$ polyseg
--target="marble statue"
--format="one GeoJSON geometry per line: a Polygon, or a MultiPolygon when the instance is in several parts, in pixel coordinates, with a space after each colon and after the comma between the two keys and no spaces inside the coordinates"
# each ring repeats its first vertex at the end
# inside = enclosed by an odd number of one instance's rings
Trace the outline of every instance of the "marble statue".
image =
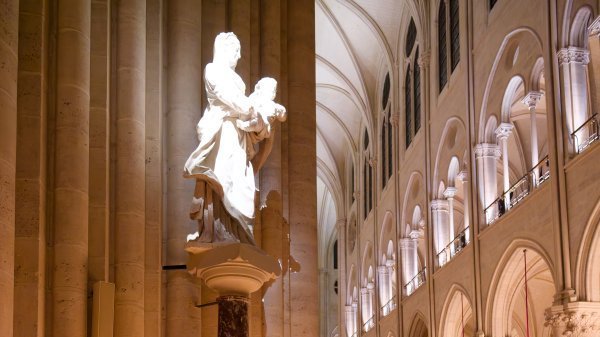
{"type": "Polygon", "coordinates": [[[255,85],[255,90],[248,98],[245,94],[245,84],[239,75],[234,71],[240,56],[240,43],[234,33],[221,33],[215,38],[213,61],[206,66],[204,74],[208,104],[196,128],[200,143],[185,163],[184,177],[195,179],[196,183],[190,214],[191,218],[198,221],[198,232],[188,236],[188,241],[196,241],[202,243],[227,242],[238,242],[254,244],[252,229],[255,205],[255,185],[254,174],[259,170],[271,149],[274,123],[285,121],[286,111],[283,106],[274,102],[278,82],[271,78],[263,78],[255,85]]]}

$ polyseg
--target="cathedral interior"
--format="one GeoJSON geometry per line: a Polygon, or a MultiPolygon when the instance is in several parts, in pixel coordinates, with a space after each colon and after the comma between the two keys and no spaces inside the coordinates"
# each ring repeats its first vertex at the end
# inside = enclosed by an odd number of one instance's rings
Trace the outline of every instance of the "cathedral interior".
{"type": "Polygon", "coordinates": [[[189,336],[274,337],[600,337],[600,0],[0,0],[0,337],[185,337],[189,336]],[[198,150],[220,148],[218,154],[235,151],[213,180],[191,179],[187,164],[198,150]],[[265,76],[276,80],[277,94],[260,105],[278,108],[278,121],[263,116],[251,100],[265,76]],[[235,33],[229,60],[215,78],[206,65],[217,64],[218,35],[223,32],[235,33]],[[200,121],[212,112],[229,113],[213,131],[221,137],[228,129],[239,135],[207,140],[200,121]],[[249,216],[237,216],[228,193],[249,192],[249,216]],[[240,125],[242,109],[260,125],[249,132],[240,125]],[[236,97],[214,83],[226,79],[238,84],[236,97]],[[230,227],[248,220],[248,225],[234,234],[230,227]],[[247,180],[235,179],[236,168],[247,180]]]}

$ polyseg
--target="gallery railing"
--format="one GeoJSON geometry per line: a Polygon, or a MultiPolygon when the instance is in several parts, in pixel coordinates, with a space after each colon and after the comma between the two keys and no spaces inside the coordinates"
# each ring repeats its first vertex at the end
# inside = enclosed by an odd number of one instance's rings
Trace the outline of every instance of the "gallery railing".
{"type": "Polygon", "coordinates": [[[393,296],[387,303],[382,306],[380,312],[382,316],[386,316],[396,308],[396,296],[393,296]]]}
{"type": "Polygon", "coordinates": [[[550,178],[550,170],[548,156],[545,156],[540,162],[509,188],[509,190],[505,192],[495,200],[484,210],[484,214],[487,224],[491,224],[506,213],[512,208],[525,199],[532,190],[536,188],[550,178]]]}
{"type": "Polygon", "coordinates": [[[600,122],[598,119],[598,115],[597,113],[593,115],[571,134],[573,141],[576,153],[581,153],[588,147],[600,138],[600,122]]]}
{"type": "Polygon", "coordinates": [[[409,296],[416,291],[419,287],[425,283],[426,277],[426,268],[424,268],[416,274],[411,280],[404,285],[404,288],[406,296],[409,296]]]}
{"type": "Polygon", "coordinates": [[[371,318],[366,321],[363,325],[363,331],[366,332],[367,332],[373,328],[375,324],[375,320],[374,322],[375,317],[373,315],[371,318]]]}
{"type": "Polygon", "coordinates": [[[437,255],[438,266],[441,267],[451,260],[451,259],[467,245],[469,241],[468,235],[468,231],[469,227],[466,227],[441,251],[437,255]]]}

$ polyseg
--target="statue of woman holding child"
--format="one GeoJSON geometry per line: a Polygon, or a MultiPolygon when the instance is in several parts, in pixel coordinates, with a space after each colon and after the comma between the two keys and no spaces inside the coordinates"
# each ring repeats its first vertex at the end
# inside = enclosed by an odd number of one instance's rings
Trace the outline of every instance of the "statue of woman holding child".
{"type": "Polygon", "coordinates": [[[234,71],[240,56],[240,42],[233,33],[221,33],[215,38],[213,61],[206,66],[204,74],[208,104],[196,128],[200,143],[185,163],[184,177],[196,179],[196,185],[190,213],[191,218],[198,221],[199,227],[198,233],[188,236],[188,241],[192,240],[203,243],[226,242],[239,242],[253,244],[252,226],[254,217],[256,187],[254,175],[268,154],[269,146],[262,147],[257,153],[254,146],[263,140],[270,141],[272,124],[276,121],[284,121],[286,117],[285,107],[273,102],[276,94],[276,80],[269,78],[262,78],[257,84],[254,92],[248,98],[245,94],[245,84],[239,75],[234,71]]]}

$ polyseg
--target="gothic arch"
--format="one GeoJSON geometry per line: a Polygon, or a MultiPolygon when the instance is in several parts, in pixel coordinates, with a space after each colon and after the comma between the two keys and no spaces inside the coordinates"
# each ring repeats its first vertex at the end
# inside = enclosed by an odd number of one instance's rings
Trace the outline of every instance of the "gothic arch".
{"type": "Polygon", "coordinates": [[[411,325],[409,332],[409,337],[428,337],[429,334],[428,331],[427,321],[422,313],[417,311],[414,316],[411,325]]]}
{"type": "Polygon", "coordinates": [[[466,291],[461,285],[453,284],[444,303],[441,316],[439,336],[450,337],[459,337],[463,336],[463,330],[465,337],[472,337],[474,334],[474,325],[473,310],[471,305],[471,301],[466,291]]]}
{"type": "Polygon", "coordinates": [[[544,310],[552,305],[553,296],[558,291],[554,279],[554,270],[547,253],[536,243],[529,240],[517,239],[506,249],[494,273],[487,300],[486,318],[488,333],[494,336],[503,336],[512,335],[515,330],[520,336],[525,334],[524,328],[527,323],[524,312],[528,314],[530,336],[548,336],[550,330],[544,326],[544,310]],[[527,297],[525,293],[525,275],[524,250],[526,250],[527,264],[527,297]],[[527,312],[525,298],[529,307],[527,312]]]}
{"type": "MultiPolygon", "coordinates": [[[[462,158],[462,154],[466,151],[466,130],[465,125],[461,119],[457,117],[451,117],[447,120],[441,135],[436,154],[436,158],[434,167],[433,186],[438,186],[446,175],[452,157],[462,158]]],[[[450,182],[444,182],[445,186],[450,186],[450,182]]]]}
{"type": "Polygon", "coordinates": [[[385,264],[385,260],[393,258],[395,259],[395,252],[394,256],[390,256],[388,247],[391,240],[393,246],[395,241],[394,238],[394,234],[393,230],[394,226],[394,214],[389,210],[385,212],[382,223],[381,230],[379,237],[379,246],[378,244],[379,252],[378,257],[380,266],[381,265],[385,264]]]}
{"type": "Polygon", "coordinates": [[[579,249],[576,267],[576,283],[579,296],[581,300],[596,302],[600,301],[600,200],[598,200],[586,224],[586,228],[583,236],[582,243],[579,249]]]}
{"type": "MultiPolygon", "coordinates": [[[[406,231],[406,225],[414,225],[413,221],[414,210],[417,205],[421,211],[422,209],[423,200],[419,200],[423,197],[420,195],[422,190],[424,190],[423,179],[421,173],[417,171],[413,171],[410,176],[407,183],[403,199],[402,206],[401,222],[398,224],[399,228],[398,233],[399,237],[407,237],[410,233],[406,231]]],[[[415,229],[413,226],[411,229],[415,229]]]]}
{"type": "Polygon", "coordinates": [[[588,40],[588,28],[594,18],[593,11],[591,7],[587,6],[581,6],[577,11],[572,21],[570,28],[568,37],[569,39],[569,46],[578,48],[587,49],[589,41],[588,40]]]}

